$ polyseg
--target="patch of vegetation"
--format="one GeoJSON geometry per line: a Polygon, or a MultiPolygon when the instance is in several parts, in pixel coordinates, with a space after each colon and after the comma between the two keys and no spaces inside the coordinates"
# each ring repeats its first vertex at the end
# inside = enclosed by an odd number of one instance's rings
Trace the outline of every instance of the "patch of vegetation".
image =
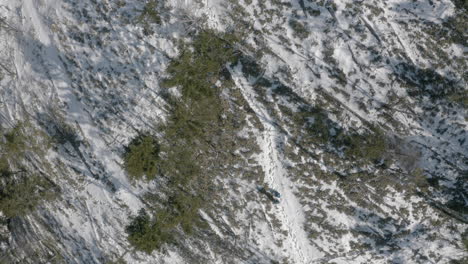
{"type": "Polygon", "coordinates": [[[34,129],[30,123],[26,122],[16,124],[13,128],[2,132],[0,139],[0,210],[6,218],[10,218],[24,215],[32,211],[44,200],[52,199],[54,195],[51,189],[55,186],[51,181],[39,173],[28,168],[29,158],[35,155],[42,157],[45,155],[45,151],[48,145],[47,140],[43,134],[34,129]]]}
{"type": "Polygon", "coordinates": [[[324,110],[317,108],[301,108],[300,116],[298,115],[299,119],[294,120],[297,122],[301,122],[300,119],[303,119],[303,124],[305,124],[306,132],[311,136],[310,140],[316,144],[327,144],[332,137],[331,131],[335,126],[331,120],[329,119],[324,110]]]}
{"type": "Polygon", "coordinates": [[[118,258],[117,260],[113,261],[108,261],[104,263],[106,264],[127,264],[127,262],[122,258],[118,258]]]}
{"type": "MultiPolygon", "coordinates": [[[[385,134],[382,130],[369,124],[367,133],[359,133],[355,131],[348,131],[329,117],[330,113],[326,110],[326,106],[315,106],[310,104],[294,92],[291,88],[279,83],[274,83],[263,81],[267,87],[273,85],[277,87],[273,90],[273,97],[278,101],[280,96],[283,100],[289,101],[289,105],[296,105],[297,107],[294,112],[287,106],[279,104],[279,108],[282,116],[288,117],[288,125],[294,128],[293,134],[300,135],[297,140],[297,145],[303,147],[312,144],[327,148],[330,152],[337,153],[343,151],[347,158],[360,163],[376,162],[381,160],[387,147],[385,134]]],[[[256,68],[245,73],[254,72],[259,72],[256,68]]],[[[255,68],[251,65],[250,68],[255,68]]]]}
{"type": "Polygon", "coordinates": [[[467,93],[462,91],[463,92],[456,92],[448,96],[448,100],[457,104],[458,104],[464,108],[468,108],[468,95],[467,93]]]}
{"type": "Polygon", "coordinates": [[[158,25],[162,23],[162,18],[158,10],[159,10],[161,4],[160,4],[158,0],[151,0],[147,3],[146,3],[137,19],[137,23],[143,25],[143,32],[145,35],[149,35],[153,34],[153,30],[152,32],[151,27],[152,24],[156,24],[158,25]]]}
{"type": "Polygon", "coordinates": [[[462,236],[463,236],[463,243],[466,251],[467,250],[468,252],[468,229],[467,229],[462,236]]]}
{"type": "Polygon", "coordinates": [[[375,128],[371,128],[371,132],[364,134],[360,134],[354,133],[343,137],[343,143],[345,146],[345,154],[352,157],[369,161],[378,162],[382,158],[386,148],[385,134],[380,129],[373,127],[375,128]]]}
{"type": "Polygon", "coordinates": [[[333,121],[329,119],[325,111],[318,109],[312,112],[308,111],[308,123],[306,130],[311,136],[310,140],[316,144],[329,144],[338,149],[343,149],[346,156],[355,160],[376,162],[382,158],[386,149],[385,134],[379,129],[375,128],[371,128],[371,132],[360,134],[356,132],[346,131],[333,121]]]}
{"type": "Polygon", "coordinates": [[[307,10],[309,15],[316,17],[320,16],[321,12],[320,9],[315,9],[311,7],[307,7],[309,8],[307,10]]]}
{"type": "Polygon", "coordinates": [[[42,177],[34,174],[24,175],[19,175],[19,173],[11,173],[0,175],[2,179],[2,188],[0,192],[0,209],[6,218],[10,218],[24,215],[34,210],[42,201],[52,197],[51,193],[47,193],[52,186],[51,183],[42,177]]]}
{"type": "Polygon", "coordinates": [[[235,36],[226,34],[217,34],[213,31],[202,31],[196,36],[191,44],[182,44],[180,56],[171,63],[167,70],[170,77],[163,81],[163,86],[168,88],[173,87],[180,89],[180,97],[171,96],[167,98],[171,108],[171,113],[166,124],[160,127],[159,138],[147,135],[139,136],[127,147],[127,151],[124,157],[126,169],[130,177],[140,180],[144,174],[148,180],[159,177],[162,195],[155,195],[149,194],[145,197],[155,206],[151,211],[140,211],[127,228],[129,242],[137,249],[149,253],[167,243],[175,243],[177,234],[181,231],[189,235],[200,224],[199,209],[207,205],[208,200],[205,196],[213,184],[208,165],[213,147],[213,138],[222,133],[224,128],[223,119],[223,104],[220,97],[221,89],[220,83],[228,84],[226,77],[226,65],[237,60],[234,44],[237,40],[235,36]]]}
{"type": "Polygon", "coordinates": [[[139,250],[143,251],[147,253],[151,253],[155,248],[159,248],[166,242],[170,241],[171,235],[167,228],[169,223],[165,222],[162,214],[158,214],[159,219],[151,219],[147,212],[143,209],[141,209],[136,217],[134,217],[129,226],[127,226],[126,230],[129,235],[128,239],[132,245],[133,245],[139,250]]]}
{"type": "Polygon", "coordinates": [[[448,97],[459,92],[459,87],[455,81],[438,73],[432,69],[423,69],[409,63],[401,63],[396,66],[396,74],[400,79],[402,83],[408,87],[408,94],[413,97],[426,96],[434,100],[448,97]]]}
{"type": "Polygon", "coordinates": [[[127,146],[126,151],[124,155],[124,167],[129,175],[132,179],[136,180],[140,179],[145,176],[150,180],[155,178],[158,172],[158,168],[159,154],[160,148],[156,138],[149,134],[140,135],[133,139],[131,143],[127,146]]]}
{"type": "Polygon", "coordinates": [[[294,32],[294,35],[299,38],[302,39],[304,39],[308,37],[310,33],[309,31],[304,24],[295,19],[291,19],[289,22],[289,26],[291,27],[294,32]]]}
{"type": "Polygon", "coordinates": [[[452,0],[452,1],[456,7],[462,11],[467,10],[468,10],[468,0],[452,0]]]}
{"type": "Polygon", "coordinates": [[[150,0],[144,7],[138,19],[138,22],[146,22],[159,24],[162,22],[161,17],[158,11],[157,12],[158,2],[157,0],[150,0]]]}
{"type": "Polygon", "coordinates": [[[236,51],[233,45],[237,40],[235,36],[226,34],[218,36],[212,31],[204,31],[199,33],[195,40],[190,47],[183,45],[181,54],[178,59],[172,62],[168,67],[167,72],[171,77],[164,81],[164,86],[168,87],[177,86],[181,88],[184,101],[191,100],[197,100],[203,98],[212,98],[216,96],[219,91],[215,86],[216,81],[219,79],[221,71],[223,70],[226,63],[233,63],[237,60],[236,51]]]}
{"type": "Polygon", "coordinates": [[[465,29],[468,25],[467,19],[468,15],[462,12],[447,18],[442,24],[434,24],[430,23],[422,27],[423,32],[428,34],[435,40],[437,44],[443,47],[449,44],[453,44],[464,45],[467,40],[466,33],[464,35],[465,29]]]}

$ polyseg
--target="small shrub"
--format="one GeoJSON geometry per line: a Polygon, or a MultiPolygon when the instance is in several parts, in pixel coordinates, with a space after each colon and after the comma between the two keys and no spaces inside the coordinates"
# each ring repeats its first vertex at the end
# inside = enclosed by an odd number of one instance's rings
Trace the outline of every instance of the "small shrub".
{"type": "Polygon", "coordinates": [[[416,168],[412,173],[413,181],[417,188],[418,187],[421,191],[425,192],[428,190],[429,184],[427,179],[425,175],[423,170],[419,168],[416,168]]]}
{"type": "Polygon", "coordinates": [[[309,15],[310,15],[315,17],[320,16],[321,13],[320,9],[314,9],[310,8],[308,11],[309,15]]]}
{"type": "Polygon", "coordinates": [[[149,254],[156,249],[160,249],[163,244],[171,240],[173,236],[170,227],[174,224],[164,220],[164,215],[159,215],[159,219],[151,219],[147,212],[143,209],[141,209],[136,217],[134,217],[129,226],[127,226],[126,230],[129,236],[128,237],[129,242],[136,248],[149,254]]]}
{"type": "Polygon", "coordinates": [[[177,233],[177,228],[181,227],[186,234],[192,234],[195,224],[200,223],[198,212],[201,206],[201,199],[192,195],[180,192],[174,192],[169,198],[166,206],[156,211],[152,218],[143,208],[139,211],[138,215],[134,217],[126,229],[129,241],[136,249],[150,254],[152,251],[161,249],[164,244],[175,242],[175,237],[177,233]]]}
{"type": "Polygon", "coordinates": [[[363,160],[371,161],[375,162],[382,158],[386,148],[385,136],[383,132],[379,129],[374,128],[371,133],[366,134],[362,135],[358,134],[354,134],[348,135],[344,137],[345,153],[350,156],[363,160]]]}
{"type": "Polygon", "coordinates": [[[162,22],[161,17],[158,11],[157,10],[158,5],[158,1],[154,0],[151,0],[145,5],[143,10],[139,18],[139,21],[147,21],[153,23],[159,24],[162,22]]]}
{"type": "Polygon", "coordinates": [[[330,130],[332,127],[331,123],[327,116],[322,112],[317,112],[313,113],[312,118],[314,119],[308,127],[308,131],[312,134],[316,143],[320,143],[324,144],[328,143],[331,137],[330,132],[330,130]]]}
{"type": "Polygon", "coordinates": [[[466,109],[468,108],[468,94],[465,92],[461,92],[457,93],[455,92],[447,97],[449,101],[459,104],[461,106],[466,109]]]}
{"type": "Polygon", "coordinates": [[[178,192],[170,196],[168,200],[168,215],[170,215],[172,219],[182,227],[183,231],[189,234],[192,233],[194,225],[197,221],[199,219],[198,212],[202,205],[202,201],[199,197],[186,193],[182,192],[178,192]]]}
{"type": "Polygon", "coordinates": [[[158,143],[156,139],[152,136],[148,134],[143,134],[145,135],[140,135],[133,139],[129,145],[126,149],[124,156],[124,167],[128,174],[132,179],[137,180],[142,178],[146,176],[148,180],[154,179],[158,172],[158,164],[160,148],[158,143]]]}
{"type": "Polygon", "coordinates": [[[202,31],[195,39],[192,45],[193,50],[186,45],[182,46],[182,52],[178,59],[173,61],[169,66],[166,72],[171,76],[162,83],[167,87],[172,87],[176,86],[181,87],[184,101],[188,99],[197,100],[203,98],[216,96],[219,92],[214,84],[219,78],[220,74],[226,63],[233,62],[236,58],[235,51],[233,47],[233,42],[237,39],[230,35],[217,36],[213,31],[202,31]]]}
{"type": "Polygon", "coordinates": [[[143,25],[143,32],[145,35],[149,35],[153,34],[151,27],[152,24],[156,24],[158,25],[162,23],[162,19],[160,13],[158,12],[158,8],[159,2],[156,0],[150,0],[143,8],[140,15],[138,17],[136,22],[143,25]]]}
{"type": "Polygon", "coordinates": [[[305,39],[305,38],[309,37],[310,32],[308,30],[302,23],[294,19],[291,19],[289,22],[289,26],[293,29],[294,33],[295,36],[300,38],[301,39],[305,39]]]}
{"type": "Polygon", "coordinates": [[[23,134],[24,124],[20,123],[15,126],[9,131],[7,132],[3,135],[5,140],[4,144],[2,146],[4,152],[9,154],[12,155],[23,155],[27,149],[27,137],[24,132],[23,134]]]}

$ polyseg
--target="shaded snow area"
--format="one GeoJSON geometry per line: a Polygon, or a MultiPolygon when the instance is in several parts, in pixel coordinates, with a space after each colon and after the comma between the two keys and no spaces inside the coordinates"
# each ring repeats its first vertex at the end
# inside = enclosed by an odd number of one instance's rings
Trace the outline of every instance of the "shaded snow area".
{"type": "Polygon", "coordinates": [[[286,263],[299,264],[322,263],[465,263],[468,259],[468,194],[467,29],[468,17],[463,1],[399,0],[339,0],[323,1],[301,0],[160,0],[156,8],[161,17],[161,23],[140,24],[140,16],[148,1],[115,0],[0,0],[0,124],[2,129],[12,128],[19,120],[31,120],[34,127],[52,137],[60,137],[45,157],[51,165],[48,175],[60,189],[59,198],[45,202],[30,214],[0,222],[0,263],[286,263]],[[224,90],[222,96],[238,110],[233,115],[242,117],[234,142],[226,172],[213,178],[216,188],[212,204],[199,211],[200,219],[206,224],[178,241],[150,254],[134,250],[127,239],[126,227],[138,210],[147,206],[143,193],[158,194],[158,182],[130,181],[122,165],[125,147],[139,132],[152,130],[167,119],[168,107],[161,81],[167,76],[165,69],[178,54],[178,42],[190,40],[201,27],[240,35],[236,63],[225,67],[234,88],[224,90]],[[368,158],[377,142],[385,142],[385,150],[376,158],[368,158]],[[352,144],[352,136],[361,135],[365,140],[352,144]],[[363,157],[353,155],[364,149],[363,157]]]}

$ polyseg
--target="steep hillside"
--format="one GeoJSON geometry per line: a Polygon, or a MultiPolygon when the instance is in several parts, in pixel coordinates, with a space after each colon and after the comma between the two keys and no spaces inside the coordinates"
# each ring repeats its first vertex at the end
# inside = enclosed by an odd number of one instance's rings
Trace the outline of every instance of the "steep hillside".
{"type": "Polygon", "coordinates": [[[467,38],[468,18],[466,1],[354,0],[144,0],[1,0],[0,5],[0,263],[426,263],[465,263],[468,259],[468,145],[467,38]]]}

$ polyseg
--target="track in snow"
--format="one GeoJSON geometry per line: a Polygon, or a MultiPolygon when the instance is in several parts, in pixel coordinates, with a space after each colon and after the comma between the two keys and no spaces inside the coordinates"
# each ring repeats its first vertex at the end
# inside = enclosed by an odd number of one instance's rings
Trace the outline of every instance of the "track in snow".
{"type": "Polygon", "coordinates": [[[241,90],[247,102],[259,118],[265,129],[258,140],[262,151],[260,155],[259,161],[265,172],[266,183],[271,187],[279,191],[282,196],[281,201],[274,209],[275,213],[288,233],[285,244],[288,249],[289,257],[297,264],[304,264],[309,263],[313,260],[322,257],[323,254],[311,244],[303,227],[305,219],[300,202],[294,194],[292,187],[293,184],[288,177],[282,161],[282,156],[279,150],[285,136],[280,133],[274,125],[273,119],[269,115],[262,105],[255,98],[256,95],[248,81],[242,76],[240,66],[235,69],[231,69],[232,76],[237,85],[241,90]]]}

